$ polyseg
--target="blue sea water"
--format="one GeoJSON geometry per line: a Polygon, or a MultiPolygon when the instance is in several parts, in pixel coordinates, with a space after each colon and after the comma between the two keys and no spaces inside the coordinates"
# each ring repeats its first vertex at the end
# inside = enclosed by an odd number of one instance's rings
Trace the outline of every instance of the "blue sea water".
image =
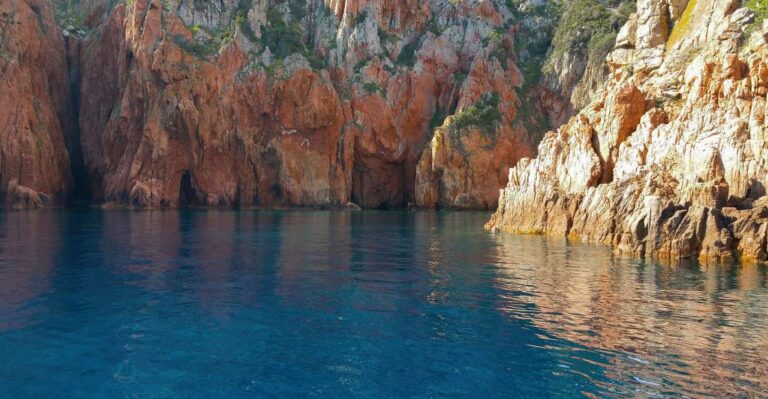
{"type": "Polygon", "coordinates": [[[494,234],[484,230],[485,213],[190,211],[142,212],[93,210],[0,213],[0,398],[481,398],[764,397],[768,392],[768,270],[762,266],[665,265],[613,257],[607,247],[569,244],[562,240],[494,234]]]}

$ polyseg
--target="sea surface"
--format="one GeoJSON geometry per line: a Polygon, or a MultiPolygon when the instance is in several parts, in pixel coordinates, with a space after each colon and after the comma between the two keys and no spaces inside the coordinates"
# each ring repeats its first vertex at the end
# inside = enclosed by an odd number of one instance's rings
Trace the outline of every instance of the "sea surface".
{"type": "Polygon", "coordinates": [[[768,397],[768,268],[761,266],[660,265],[652,262],[615,258],[608,247],[570,244],[564,240],[496,234],[483,230],[486,213],[266,211],[178,211],[146,212],[86,210],[0,213],[0,398],[547,398],[768,397]]]}

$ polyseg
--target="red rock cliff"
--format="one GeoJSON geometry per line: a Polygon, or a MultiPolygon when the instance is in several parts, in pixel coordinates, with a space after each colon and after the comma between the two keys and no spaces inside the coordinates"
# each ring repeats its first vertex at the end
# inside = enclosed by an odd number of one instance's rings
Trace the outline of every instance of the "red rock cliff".
{"type": "MultiPolygon", "coordinates": [[[[488,181],[502,181],[509,166],[522,156],[533,156],[537,135],[518,126],[515,113],[519,105],[516,91],[523,79],[515,65],[513,20],[508,7],[485,1],[467,1],[458,6],[426,1],[241,2],[220,12],[184,1],[165,6],[159,1],[138,0],[93,17],[93,30],[83,42],[81,124],[83,153],[95,199],[110,203],[149,207],[175,206],[188,204],[216,206],[332,206],[352,202],[367,208],[415,205],[494,209],[498,196],[488,181]],[[487,142],[469,140],[461,161],[417,170],[420,160],[456,155],[436,154],[431,141],[434,127],[452,113],[462,113],[493,92],[502,97],[495,107],[502,116],[489,128],[500,149],[487,142]],[[418,193],[437,192],[432,198],[418,193]]],[[[478,126],[472,122],[460,130],[471,136],[478,126]]]]}
{"type": "Polygon", "coordinates": [[[50,2],[43,0],[10,0],[0,2],[0,203],[13,208],[33,208],[63,203],[72,186],[68,153],[64,133],[72,127],[69,111],[69,81],[65,49],[65,39],[54,19],[50,2]]]}
{"type": "MultiPolygon", "coordinates": [[[[104,205],[150,208],[186,206],[258,207],[359,205],[368,208],[404,207],[492,209],[498,205],[496,189],[506,181],[507,169],[521,158],[534,156],[546,122],[559,123],[570,111],[568,100],[541,84],[539,74],[557,19],[557,2],[413,0],[404,1],[332,0],[225,0],[219,1],[161,0],[16,0],[3,3],[4,14],[36,23],[8,24],[3,28],[4,95],[0,116],[8,120],[0,167],[3,197],[16,207],[36,207],[80,196],[104,205]]],[[[566,78],[547,78],[562,91],[576,83],[581,72],[562,73],[566,78]]],[[[565,65],[582,56],[564,52],[565,65]]]]}

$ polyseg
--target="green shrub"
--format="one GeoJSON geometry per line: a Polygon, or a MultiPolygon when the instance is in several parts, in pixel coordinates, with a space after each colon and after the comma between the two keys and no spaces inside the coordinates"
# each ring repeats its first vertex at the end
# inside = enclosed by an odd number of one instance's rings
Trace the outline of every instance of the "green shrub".
{"type": "Polygon", "coordinates": [[[446,118],[446,114],[438,106],[433,113],[429,123],[429,131],[432,132],[438,127],[444,123],[446,118]]]}
{"type": "Polygon", "coordinates": [[[306,6],[306,2],[302,0],[290,0],[289,5],[290,10],[291,14],[295,20],[302,20],[307,14],[306,6]]]}
{"type": "Polygon", "coordinates": [[[492,134],[502,119],[502,115],[498,108],[500,101],[500,96],[498,92],[487,93],[481,97],[481,99],[467,109],[455,115],[450,126],[453,130],[459,130],[470,127],[477,127],[487,134],[492,134]]]}
{"type": "Polygon", "coordinates": [[[251,26],[248,20],[248,13],[252,7],[253,3],[253,0],[240,0],[234,14],[233,21],[235,25],[239,26],[241,31],[248,39],[252,41],[256,41],[257,39],[256,35],[251,26]]]}
{"type": "Polygon", "coordinates": [[[542,75],[541,71],[549,53],[556,24],[562,13],[560,2],[554,1],[531,2],[530,0],[506,0],[506,6],[512,14],[512,19],[507,23],[518,25],[520,30],[514,39],[514,49],[504,49],[507,53],[514,52],[517,56],[517,65],[524,77],[522,92],[526,92],[540,81],[542,75]],[[528,23],[531,19],[535,23],[528,23]]]}
{"type": "Polygon", "coordinates": [[[322,69],[325,65],[325,61],[316,55],[307,47],[303,41],[303,34],[299,23],[295,20],[287,23],[283,19],[279,11],[274,8],[270,8],[267,13],[268,24],[263,27],[261,41],[264,46],[269,48],[276,59],[283,59],[293,54],[298,53],[303,55],[309,62],[311,67],[315,69],[322,69]]]}
{"type": "Polygon", "coordinates": [[[181,35],[175,35],[172,40],[186,52],[191,54],[199,58],[204,59],[213,56],[218,50],[219,46],[217,43],[211,42],[202,43],[194,40],[188,41],[181,35]]]}
{"type": "MultiPolygon", "coordinates": [[[[253,0],[241,0],[234,12],[231,23],[218,29],[206,30],[210,37],[199,41],[193,40],[187,41],[181,36],[176,36],[173,39],[183,50],[200,58],[208,58],[216,54],[223,45],[233,40],[235,36],[236,26],[239,26],[241,31],[245,35],[252,41],[256,41],[256,36],[247,20],[247,14],[251,7],[253,0]]],[[[188,28],[195,35],[205,29],[196,23],[188,28]]]]}
{"type": "Polygon", "coordinates": [[[567,5],[559,22],[552,43],[552,52],[549,60],[557,60],[568,52],[587,56],[591,62],[602,62],[612,48],[618,31],[623,25],[634,10],[634,1],[623,0],[606,2],[608,6],[597,0],[574,0],[567,5]],[[612,9],[607,6],[617,7],[612,9]]]}
{"type": "Polygon", "coordinates": [[[373,82],[367,82],[363,84],[363,88],[366,92],[371,93],[379,93],[383,95],[386,93],[384,91],[377,83],[373,82]]]}
{"type": "MultiPolygon", "coordinates": [[[[77,30],[85,29],[85,16],[80,13],[79,11],[77,2],[72,0],[62,0],[54,2],[54,18],[58,25],[63,28],[73,27],[77,30]]],[[[45,25],[42,14],[40,12],[39,8],[35,7],[33,9],[38,19],[41,29],[45,29],[45,25]]]]}
{"type": "Polygon", "coordinates": [[[269,47],[273,54],[279,58],[285,58],[290,55],[296,53],[305,53],[307,50],[302,40],[302,32],[297,22],[286,23],[278,11],[272,7],[268,11],[268,25],[265,26],[262,33],[262,41],[265,46],[269,47]]]}
{"type": "Polygon", "coordinates": [[[750,9],[755,12],[755,21],[747,29],[747,34],[749,35],[759,27],[762,26],[763,21],[768,17],[768,1],[764,0],[745,0],[744,6],[750,9]]]}
{"type": "Polygon", "coordinates": [[[421,38],[417,38],[406,44],[401,51],[397,59],[397,63],[401,65],[411,66],[411,67],[415,65],[417,59],[416,55],[421,45],[421,38]]]}
{"type": "Polygon", "coordinates": [[[744,6],[752,10],[756,13],[756,22],[760,22],[768,17],[768,1],[762,0],[747,0],[744,6]]]}

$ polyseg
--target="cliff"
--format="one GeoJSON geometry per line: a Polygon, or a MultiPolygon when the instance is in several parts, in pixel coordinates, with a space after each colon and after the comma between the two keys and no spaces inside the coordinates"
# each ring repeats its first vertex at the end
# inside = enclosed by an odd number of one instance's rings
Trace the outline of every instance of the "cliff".
{"type": "Polygon", "coordinates": [[[0,150],[0,195],[4,207],[25,208],[63,204],[79,199],[106,206],[150,208],[197,206],[229,207],[340,206],[499,209],[488,227],[515,232],[555,234],[614,245],[618,252],[670,258],[694,256],[716,259],[765,257],[762,215],[764,168],[764,6],[752,0],[612,0],[539,1],[439,0],[380,1],[352,0],[227,0],[211,2],[180,0],[15,0],[2,3],[0,31],[0,120],[4,130],[0,150]]]}
{"type": "Polygon", "coordinates": [[[150,208],[194,206],[236,207],[343,206],[353,203],[365,208],[416,207],[432,208],[495,209],[508,169],[523,157],[533,157],[545,130],[562,125],[587,96],[600,88],[609,70],[593,59],[603,59],[602,43],[613,41],[632,1],[426,0],[393,1],[339,0],[226,0],[215,2],[180,0],[15,0],[4,3],[4,14],[37,22],[3,26],[4,57],[7,104],[0,105],[0,120],[7,121],[0,165],[0,192],[4,205],[19,208],[66,204],[76,200],[105,205],[150,208]]]}
{"type": "Polygon", "coordinates": [[[768,91],[768,27],[763,23],[767,8],[759,2],[731,0],[696,0],[684,1],[638,0],[637,11],[622,28],[607,59],[611,74],[606,86],[590,104],[558,130],[548,133],[539,147],[539,157],[522,160],[509,173],[509,182],[501,192],[499,208],[487,227],[510,232],[558,235],[580,240],[614,245],[616,253],[670,260],[697,257],[705,261],[766,261],[766,240],[768,232],[768,200],[765,189],[767,165],[766,95],[768,91]]]}
{"type": "Polygon", "coordinates": [[[72,188],[73,183],[70,171],[70,163],[64,134],[73,124],[69,101],[69,77],[67,73],[66,40],[54,21],[50,5],[45,0],[15,0],[0,2],[0,205],[12,208],[38,208],[61,201],[72,188]]]}
{"type": "Polygon", "coordinates": [[[542,65],[558,18],[549,13],[551,2],[415,0],[404,1],[228,0],[217,2],[141,0],[129,1],[16,0],[3,3],[3,85],[0,119],[5,122],[0,181],[6,203],[18,208],[62,204],[78,197],[101,205],[151,208],[189,206],[343,206],[351,202],[369,209],[407,206],[494,209],[509,167],[522,157],[535,155],[536,146],[562,100],[553,92],[532,99],[540,76],[526,76],[517,66],[520,61],[529,69],[542,65]]]}

